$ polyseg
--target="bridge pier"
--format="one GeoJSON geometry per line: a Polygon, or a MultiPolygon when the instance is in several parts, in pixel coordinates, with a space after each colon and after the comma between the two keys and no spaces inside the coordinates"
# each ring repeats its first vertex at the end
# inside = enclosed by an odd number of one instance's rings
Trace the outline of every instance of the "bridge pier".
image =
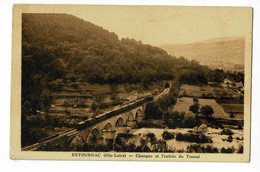
{"type": "Polygon", "coordinates": [[[125,126],[117,126],[116,129],[117,134],[127,134],[128,132],[128,130],[127,125],[123,125],[125,126]]]}
{"type": "Polygon", "coordinates": [[[137,121],[135,120],[132,120],[128,121],[128,126],[132,128],[136,128],[137,126],[137,121]]]}
{"type": "Polygon", "coordinates": [[[103,132],[102,136],[105,141],[108,140],[113,140],[115,138],[116,134],[116,130],[112,130],[114,131],[103,131],[103,132]]]}
{"type": "Polygon", "coordinates": [[[138,123],[142,122],[143,118],[144,117],[137,117],[136,122],[137,120],[137,124],[138,123]]]}

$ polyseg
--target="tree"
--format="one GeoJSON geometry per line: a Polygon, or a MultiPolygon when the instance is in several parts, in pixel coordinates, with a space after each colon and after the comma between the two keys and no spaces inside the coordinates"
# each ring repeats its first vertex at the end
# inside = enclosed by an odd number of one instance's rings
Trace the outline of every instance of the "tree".
{"type": "Polygon", "coordinates": [[[85,146],[86,146],[86,145],[82,137],[81,136],[77,136],[73,138],[69,146],[69,150],[74,151],[83,151],[85,146]]]}
{"type": "Polygon", "coordinates": [[[117,101],[118,97],[117,92],[118,86],[115,84],[110,84],[110,88],[111,98],[113,101],[117,101]]]}
{"type": "Polygon", "coordinates": [[[198,114],[199,112],[199,106],[196,102],[195,104],[191,105],[189,109],[189,110],[195,114],[198,114]]]}
{"type": "Polygon", "coordinates": [[[193,100],[194,103],[198,103],[198,98],[194,97],[193,100]]]}
{"type": "Polygon", "coordinates": [[[165,141],[166,140],[174,139],[174,134],[167,131],[168,130],[163,130],[165,131],[162,133],[162,137],[165,141]]]}
{"type": "Polygon", "coordinates": [[[203,106],[201,108],[201,113],[204,117],[208,118],[212,117],[212,115],[214,112],[213,108],[211,106],[207,105],[203,106]]]}
{"type": "Polygon", "coordinates": [[[196,118],[196,117],[193,113],[189,111],[190,112],[188,112],[184,115],[184,119],[182,121],[182,127],[188,128],[192,128],[198,125],[199,123],[199,122],[196,118]]]}
{"type": "Polygon", "coordinates": [[[91,110],[95,111],[98,107],[96,103],[94,101],[91,106],[91,110]]]}
{"type": "Polygon", "coordinates": [[[157,103],[153,102],[149,102],[149,104],[148,102],[145,110],[145,118],[148,119],[162,119],[162,114],[163,114],[161,110],[161,109],[157,103]]]}

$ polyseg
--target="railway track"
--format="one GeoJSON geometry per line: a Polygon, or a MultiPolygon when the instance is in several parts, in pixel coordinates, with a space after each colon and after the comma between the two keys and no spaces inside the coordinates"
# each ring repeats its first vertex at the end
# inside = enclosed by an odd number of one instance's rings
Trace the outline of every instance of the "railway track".
{"type": "Polygon", "coordinates": [[[40,141],[32,145],[22,148],[22,151],[33,151],[35,150],[42,145],[44,145],[57,140],[61,139],[65,137],[69,137],[76,134],[81,131],[96,124],[97,123],[110,118],[114,116],[128,111],[147,102],[154,100],[156,100],[169,92],[169,88],[165,88],[163,92],[155,96],[148,96],[144,98],[140,99],[134,101],[116,108],[111,111],[106,112],[98,115],[94,118],[89,119],[78,123],[75,127],[76,128],[65,132],[62,132],[58,134],[39,140],[40,141]]]}

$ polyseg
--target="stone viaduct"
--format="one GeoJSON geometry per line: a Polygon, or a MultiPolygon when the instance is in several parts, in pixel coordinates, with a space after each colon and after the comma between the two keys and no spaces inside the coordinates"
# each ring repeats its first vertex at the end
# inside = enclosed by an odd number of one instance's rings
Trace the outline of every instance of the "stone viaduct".
{"type": "Polygon", "coordinates": [[[115,139],[118,134],[127,134],[131,129],[136,128],[138,123],[142,121],[145,115],[146,104],[154,99],[157,99],[168,93],[171,85],[169,81],[164,83],[165,88],[163,92],[154,96],[149,96],[145,98],[139,99],[124,105],[115,107],[113,110],[98,115],[93,118],[87,120],[79,123],[75,127],[75,129],[62,133],[57,134],[53,136],[43,139],[33,145],[22,148],[23,151],[30,151],[37,150],[40,146],[50,145],[55,146],[67,143],[70,144],[75,139],[79,136],[83,139],[85,143],[94,144],[105,144],[107,141],[115,139]]]}

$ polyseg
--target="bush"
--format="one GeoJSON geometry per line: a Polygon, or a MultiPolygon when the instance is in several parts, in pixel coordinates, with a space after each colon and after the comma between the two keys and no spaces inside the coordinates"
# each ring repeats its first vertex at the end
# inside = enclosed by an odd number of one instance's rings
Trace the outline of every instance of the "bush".
{"type": "Polygon", "coordinates": [[[233,148],[235,147],[227,148],[222,147],[221,149],[221,153],[234,153],[235,149],[233,148]]]}
{"type": "Polygon", "coordinates": [[[88,145],[86,149],[83,151],[87,151],[102,152],[108,152],[112,150],[112,143],[110,142],[106,145],[101,144],[93,145],[88,145]]]}
{"type": "Polygon", "coordinates": [[[243,153],[243,145],[240,145],[238,150],[237,153],[243,153]]]}
{"type": "Polygon", "coordinates": [[[233,141],[233,137],[230,135],[229,135],[227,140],[228,142],[232,142],[233,141]]]}
{"type": "Polygon", "coordinates": [[[133,142],[130,142],[127,146],[126,144],[126,148],[125,151],[128,152],[135,152],[137,147],[136,146],[133,142]]]}
{"type": "Polygon", "coordinates": [[[168,152],[169,151],[168,148],[167,144],[165,140],[159,139],[161,140],[156,141],[156,142],[153,147],[152,150],[154,152],[168,152]]]}
{"type": "Polygon", "coordinates": [[[243,137],[239,138],[241,137],[236,137],[236,140],[243,140],[243,137]]]}
{"type": "Polygon", "coordinates": [[[95,111],[95,109],[96,111],[98,107],[96,103],[94,101],[91,106],[91,110],[95,111]]]}
{"type": "Polygon", "coordinates": [[[164,125],[162,120],[143,120],[140,122],[138,122],[138,127],[141,128],[165,128],[166,126],[164,125]]]}
{"type": "Polygon", "coordinates": [[[162,138],[165,140],[175,139],[174,138],[174,134],[167,131],[164,131],[162,134],[162,138]]]}
{"type": "Polygon", "coordinates": [[[238,125],[238,129],[241,130],[243,129],[243,126],[242,125],[238,125]]]}
{"type": "Polygon", "coordinates": [[[172,93],[169,93],[161,98],[160,98],[156,101],[149,102],[146,107],[145,114],[146,114],[145,117],[147,119],[161,119],[166,115],[164,114],[168,113],[167,111],[172,105],[176,104],[176,99],[172,93]]]}
{"type": "Polygon", "coordinates": [[[73,138],[69,146],[69,150],[72,151],[83,151],[86,145],[85,142],[81,136],[77,136],[73,138]]]}
{"type": "Polygon", "coordinates": [[[163,97],[158,99],[157,102],[160,107],[164,110],[167,110],[170,106],[175,105],[177,101],[173,94],[172,93],[168,93],[168,94],[163,96],[163,97]]]}
{"type": "Polygon", "coordinates": [[[212,115],[214,112],[213,108],[211,106],[207,105],[203,106],[202,106],[200,110],[202,115],[207,118],[213,117],[212,116],[212,115]]]}
{"type": "Polygon", "coordinates": [[[176,140],[181,141],[185,141],[199,143],[212,143],[213,141],[208,137],[203,134],[189,134],[191,133],[187,134],[177,133],[176,138],[176,140]]]}
{"type": "Polygon", "coordinates": [[[162,119],[162,110],[156,102],[148,102],[145,110],[145,119],[162,119]]]}
{"type": "Polygon", "coordinates": [[[194,97],[193,100],[194,103],[198,103],[199,99],[198,101],[198,98],[194,97]]]}
{"type": "Polygon", "coordinates": [[[192,144],[194,145],[187,146],[187,153],[219,153],[219,152],[218,148],[210,146],[211,145],[207,145],[206,147],[196,144],[192,144]]]}
{"type": "Polygon", "coordinates": [[[150,132],[151,133],[146,134],[146,138],[147,136],[149,138],[149,142],[151,142],[151,144],[154,144],[157,140],[155,136],[155,134],[150,132]]]}
{"type": "Polygon", "coordinates": [[[200,125],[200,123],[192,112],[188,111],[190,112],[186,113],[182,122],[182,126],[180,127],[187,128],[192,128],[196,126],[200,125]]]}
{"type": "Polygon", "coordinates": [[[195,127],[193,128],[193,132],[203,134],[201,133],[206,133],[208,129],[208,126],[206,124],[202,124],[198,127],[195,127]]]}
{"type": "Polygon", "coordinates": [[[163,119],[165,124],[170,128],[182,127],[182,122],[184,118],[185,114],[184,112],[180,112],[176,111],[172,112],[168,111],[168,112],[164,114],[164,119],[163,119]]]}
{"type": "Polygon", "coordinates": [[[46,138],[48,136],[45,132],[44,133],[42,129],[36,128],[31,128],[27,130],[27,132],[22,133],[24,138],[25,138],[25,142],[24,140],[23,145],[29,145],[33,144],[37,142],[41,139],[46,138]]]}
{"type": "Polygon", "coordinates": [[[225,129],[225,128],[221,131],[221,135],[233,135],[234,134],[232,130],[230,129],[225,129]]]}
{"type": "Polygon", "coordinates": [[[52,89],[50,90],[57,91],[61,91],[64,84],[63,85],[62,79],[56,79],[56,80],[49,82],[49,87],[52,89]]]}

